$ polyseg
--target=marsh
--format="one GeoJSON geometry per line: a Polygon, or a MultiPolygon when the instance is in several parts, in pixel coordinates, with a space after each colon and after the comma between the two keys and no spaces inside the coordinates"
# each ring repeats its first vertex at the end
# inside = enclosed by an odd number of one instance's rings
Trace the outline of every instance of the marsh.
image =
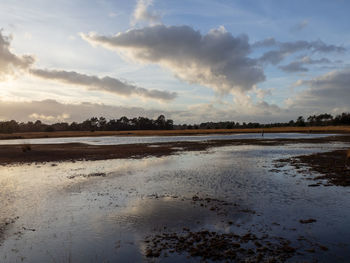
{"type": "Polygon", "coordinates": [[[0,251],[2,262],[104,262],[126,261],[187,262],[226,260],[238,261],[275,258],[280,261],[315,260],[341,262],[350,256],[348,247],[350,238],[350,205],[347,187],[331,186],[309,187],[310,182],[306,175],[313,173],[305,168],[297,169],[290,164],[276,169],[276,161],[285,158],[343,149],[349,146],[347,141],[332,141],[333,136],[313,142],[274,144],[264,145],[251,143],[227,145],[214,145],[202,149],[178,151],[160,156],[87,161],[40,162],[4,165],[0,169],[1,201],[2,205],[0,213],[2,232],[0,251]],[[227,249],[220,252],[220,245],[215,255],[197,253],[199,248],[180,246],[177,240],[189,241],[195,238],[210,250],[222,238],[230,248],[238,248],[228,254],[227,249]],[[205,236],[204,231],[213,233],[211,239],[205,236]],[[307,225],[299,222],[312,219],[307,225]],[[229,241],[229,236],[237,238],[229,241]],[[169,241],[169,235],[175,238],[169,241]]]}

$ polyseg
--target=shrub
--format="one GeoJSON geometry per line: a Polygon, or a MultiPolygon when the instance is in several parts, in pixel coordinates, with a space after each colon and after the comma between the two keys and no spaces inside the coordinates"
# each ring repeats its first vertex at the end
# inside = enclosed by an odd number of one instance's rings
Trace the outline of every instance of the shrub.
{"type": "Polygon", "coordinates": [[[22,151],[25,152],[31,151],[31,145],[29,144],[23,144],[21,147],[22,151]]]}

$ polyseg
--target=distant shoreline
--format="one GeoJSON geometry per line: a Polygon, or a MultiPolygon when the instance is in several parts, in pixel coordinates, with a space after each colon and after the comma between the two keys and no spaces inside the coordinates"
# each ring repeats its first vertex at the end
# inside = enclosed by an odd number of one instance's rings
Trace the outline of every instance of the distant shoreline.
{"type": "Polygon", "coordinates": [[[184,136],[197,135],[220,134],[254,133],[330,133],[334,133],[345,134],[350,133],[350,126],[316,126],[312,127],[284,127],[262,128],[233,129],[198,129],[176,130],[141,130],[119,131],[67,131],[45,132],[28,132],[22,133],[0,134],[0,140],[17,139],[51,138],[72,137],[90,137],[113,136],[184,136]]]}

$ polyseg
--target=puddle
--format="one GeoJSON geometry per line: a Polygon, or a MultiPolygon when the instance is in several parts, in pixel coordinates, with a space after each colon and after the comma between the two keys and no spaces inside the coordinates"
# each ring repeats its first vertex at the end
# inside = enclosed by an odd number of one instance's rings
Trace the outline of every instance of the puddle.
{"type": "Polygon", "coordinates": [[[0,222],[14,218],[5,228],[0,246],[0,262],[104,262],[127,261],[198,262],[200,258],[187,258],[189,252],[173,253],[167,257],[147,257],[147,237],[172,233],[186,234],[188,229],[195,234],[205,230],[216,232],[219,237],[232,233],[243,236],[249,232],[259,237],[266,235],[290,241],[290,245],[302,254],[293,253],[286,261],[310,261],[315,260],[341,262],[350,257],[350,189],[342,187],[308,187],[309,181],[289,167],[274,172],[273,160],[304,154],[337,149],[342,144],[298,144],[285,146],[230,146],[210,149],[206,152],[187,152],[176,155],[154,158],[63,163],[54,163],[6,166],[0,167],[0,197],[1,201],[0,222]]]}

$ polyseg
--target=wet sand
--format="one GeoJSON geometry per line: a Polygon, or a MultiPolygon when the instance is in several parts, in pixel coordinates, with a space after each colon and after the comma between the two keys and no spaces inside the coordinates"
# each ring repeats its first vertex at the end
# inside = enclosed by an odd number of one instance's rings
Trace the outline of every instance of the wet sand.
{"type": "Polygon", "coordinates": [[[275,146],[289,144],[316,143],[345,142],[350,142],[350,136],[339,136],[341,135],[321,138],[289,139],[247,139],[219,140],[192,142],[175,142],[148,144],[105,145],[90,145],[77,143],[57,144],[44,144],[22,145],[2,145],[0,148],[0,165],[22,163],[61,161],[96,160],[136,158],[141,158],[153,156],[158,157],[177,153],[185,151],[203,151],[213,147],[249,145],[275,146]]]}

